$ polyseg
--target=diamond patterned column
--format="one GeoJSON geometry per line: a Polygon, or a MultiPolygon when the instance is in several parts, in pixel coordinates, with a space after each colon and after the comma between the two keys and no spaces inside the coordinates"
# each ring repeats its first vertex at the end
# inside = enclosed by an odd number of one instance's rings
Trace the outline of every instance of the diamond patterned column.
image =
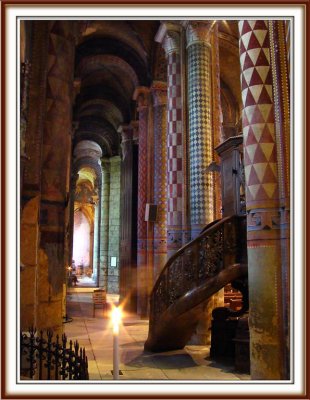
{"type": "Polygon", "coordinates": [[[184,182],[183,165],[183,147],[182,96],[181,73],[180,40],[181,24],[170,22],[164,22],[161,26],[156,36],[155,40],[163,44],[166,54],[168,67],[167,74],[168,83],[167,94],[167,115],[168,133],[167,142],[168,152],[167,175],[167,248],[168,258],[172,255],[182,246],[183,236],[183,224],[182,220],[183,208],[183,186],[184,182]]]}
{"type": "MultiPolygon", "coordinates": [[[[190,215],[192,239],[196,237],[207,224],[216,218],[216,196],[214,174],[206,172],[208,166],[214,159],[214,144],[218,143],[220,132],[220,93],[217,27],[214,21],[190,21],[184,24],[186,31],[188,62],[187,68],[188,72],[189,150],[190,200],[190,215]]],[[[212,310],[216,307],[223,305],[223,290],[211,297],[206,304],[195,334],[191,339],[192,343],[205,344],[210,344],[211,338],[210,334],[212,310]]]]}
{"type": "Polygon", "coordinates": [[[154,225],[154,283],[165,264],[167,257],[167,188],[166,184],[167,174],[167,137],[166,133],[167,123],[167,113],[166,109],[167,103],[167,84],[162,82],[154,82],[151,89],[152,91],[154,102],[154,203],[158,206],[157,215],[157,220],[154,225]]]}
{"type": "Polygon", "coordinates": [[[189,142],[190,164],[190,214],[192,238],[196,237],[204,227],[208,223],[214,219],[215,215],[214,180],[213,174],[206,172],[208,166],[213,160],[213,151],[214,145],[212,124],[213,120],[212,114],[213,110],[212,97],[212,59],[211,40],[213,33],[214,21],[190,21],[186,29],[187,41],[188,63],[188,91],[189,113],[189,142]]]}
{"type": "Polygon", "coordinates": [[[138,314],[144,317],[147,316],[148,310],[148,298],[147,293],[148,289],[147,280],[147,223],[145,220],[145,211],[147,200],[147,178],[148,174],[147,155],[147,143],[148,121],[149,89],[145,87],[140,87],[135,90],[134,99],[137,101],[139,114],[139,151],[138,174],[138,211],[137,234],[137,310],[138,314]]]}
{"type": "MultiPolygon", "coordinates": [[[[274,46],[280,44],[271,40],[266,21],[239,21],[240,39],[239,43],[240,51],[241,77],[243,112],[244,158],[245,167],[248,242],[249,288],[250,305],[251,373],[253,379],[287,379],[287,369],[285,365],[285,332],[287,328],[283,316],[284,307],[282,293],[284,289],[283,272],[284,265],[281,250],[283,242],[281,225],[290,225],[287,211],[280,207],[280,197],[281,187],[279,179],[282,168],[281,162],[283,152],[281,149],[283,140],[276,134],[275,105],[278,101],[274,95],[278,77],[272,71],[271,65],[272,61],[271,55],[274,46]]],[[[283,122],[278,120],[279,128],[283,122]]]]}

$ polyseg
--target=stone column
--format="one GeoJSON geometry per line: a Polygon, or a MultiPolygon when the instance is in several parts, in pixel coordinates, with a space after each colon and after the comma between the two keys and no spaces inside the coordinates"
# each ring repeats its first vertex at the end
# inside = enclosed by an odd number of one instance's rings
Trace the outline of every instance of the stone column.
{"type": "Polygon", "coordinates": [[[94,206],[94,236],[93,243],[91,244],[93,248],[92,277],[92,278],[96,283],[97,285],[99,274],[99,268],[100,262],[99,264],[100,244],[100,232],[99,228],[100,222],[100,209],[99,204],[101,204],[97,202],[94,206]]]}
{"type": "Polygon", "coordinates": [[[212,74],[212,63],[217,60],[212,60],[212,56],[211,41],[214,34],[214,21],[189,21],[186,29],[188,62],[188,92],[189,114],[189,132],[190,176],[190,214],[192,238],[195,238],[206,225],[214,220],[215,215],[214,180],[213,174],[206,172],[208,165],[213,161],[214,137],[213,122],[215,115],[213,101],[212,74]]]}
{"type": "MultiPolygon", "coordinates": [[[[282,44],[273,30],[274,24],[269,25],[272,30],[268,31],[268,23],[264,21],[245,21],[239,21],[241,78],[243,110],[244,159],[245,166],[248,250],[250,315],[249,322],[250,327],[251,375],[253,379],[288,379],[288,371],[286,367],[286,340],[287,322],[284,317],[283,311],[287,305],[282,302],[286,284],[287,263],[283,258],[282,249],[286,241],[285,232],[289,232],[289,212],[282,200],[282,195],[287,198],[286,205],[289,205],[288,192],[284,190],[281,178],[289,186],[289,177],[286,172],[289,168],[288,152],[284,151],[285,142],[288,138],[289,132],[283,124],[283,114],[278,115],[280,104],[278,94],[283,94],[283,88],[279,87],[279,71],[275,65],[276,53],[282,44]]],[[[284,104],[288,105],[288,98],[286,98],[284,104]]],[[[285,52],[281,55],[285,58],[285,52]]]]}
{"type": "Polygon", "coordinates": [[[46,105],[41,171],[40,249],[38,279],[38,300],[40,304],[38,307],[37,328],[56,327],[62,324],[65,276],[65,249],[67,249],[66,222],[66,208],[68,203],[72,130],[72,97],[74,65],[75,39],[71,21],[49,21],[50,30],[48,47],[47,70],[46,105]]]}
{"type": "Polygon", "coordinates": [[[182,99],[181,64],[181,45],[180,41],[182,29],[180,23],[168,22],[162,22],[159,30],[156,35],[155,40],[163,45],[166,53],[168,67],[167,72],[168,85],[167,94],[167,121],[168,125],[167,132],[167,146],[168,150],[167,175],[167,251],[168,257],[172,256],[182,245],[183,241],[183,206],[185,193],[183,191],[185,180],[183,168],[184,149],[182,99]]]}
{"type": "Polygon", "coordinates": [[[144,87],[138,87],[134,94],[134,100],[136,100],[138,105],[139,119],[139,152],[138,175],[138,205],[137,242],[137,313],[144,317],[147,316],[148,310],[148,298],[147,293],[148,289],[147,268],[147,224],[145,220],[145,208],[147,200],[147,178],[148,174],[147,155],[147,144],[148,122],[149,88],[144,87]]]}
{"type": "Polygon", "coordinates": [[[133,253],[132,232],[133,226],[132,222],[133,212],[133,126],[131,125],[123,125],[119,127],[119,132],[121,133],[122,139],[121,145],[122,149],[121,176],[121,200],[120,253],[120,302],[125,304],[126,310],[136,312],[134,308],[135,302],[133,298],[136,292],[136,276],[135,274],[136,266],[133,262],[133,253]]]}
{"type": "Polygon", "coordinates": [[[279,189],[280,216],[281,243],[282,269],[280,276],[282,280],[282,306],[283,322],[285,334],[284,359],[284,369],[287,379],[289,379],[290,362],[289,358],[290,340],[289,330],[290,308],[290,228],[289,220],[290,210],[290,70],[289,66],[290,62],[290,42],[289,25],[289,21],[282,21],[268,21],[268,25],[270,36],[270,43],[271,63],[273,79],[274,106],[275,112],[275,130],[277,146],[277,158],[279,189]]]}
{"type": "Polygon", "coordinates": [[[157,206],[157,220],[154,225],[154,270],[153,275],[155,283],[158,276],[166,263],[167,257],[167,188],[166,184],[167,178],[167,135],[166,131],[167,127],[167,84],[163,82],[154,82],[151,89],[153,95],[154,133],[154,202],[157,206]]]}
{"type": "Polygon", "coordinates": [[[101,201],[100,205],[101,211],[100,227],[101,235],[100,258],[99,287],[107,290],[107,280],[109,261],[109,226],[110,186],[110,162],[109,158],[102,158],[101,160],[103,180],[102,184],[101,193],[101,201]]]}
{"type": "Polygon", "coordinates": [[[108,293],[119,294],[119,260],[120,238],[120,161],[121,161],[119,156],[115,156],[110,158],[110,194],[109,217],[109,243],[108,278],[107,283],[108,287],[107,291],[108,293]],[[116,259],[116,265],[113,266],[111,262],[113,257],[117,258],[116,259]]]}
{"type": "Polygon", "coordinates": [[[46,87],[48,44],[49,33],[46,21],[32,21],[33,37],[31,43],[31,52],[30,59],[32,66],[30,70],[29,81],[29,90],[27,118],[27,124],[23,121],[21,116],[21,141],[24,136],[25,143],[21,142],[21,156],[24,157],[21,161],[21,207],[20,224],[20,259],[21,263],[20,286],[20,303],[21,329],[26,330],[31,326],[37,326],[36,312],[37,306],[37,280],[39,241],[40,236],[39,227],[39,222],[41,199],[40,195],[41,189],[40,169],[42,153],[42,138],[44,127],[44,122],[46,87]]]}
{"type": "MultiPolygon", "coordinates": [[[[186,30],[188,62],[187,66],[188,90],[189,154],[190,196],[190,210],[191,232],[192,239],[198,236],[202,229],[216,218],[216,193],[214,173],[207,173],[207,167],[214,159],[214,145],[219,142],[220,132],[220,99],[219,64],[218,52],[217,25],[212,21],[189,21],[183,24],[186,30]]],[[[196,333],[192,339],[193,343],[210,344],[211,313],[214,308],[223,305],[223,291],[219,291],[216,295],[212,296],[204,307],[204,312],[197,327],[196,333]]]]}

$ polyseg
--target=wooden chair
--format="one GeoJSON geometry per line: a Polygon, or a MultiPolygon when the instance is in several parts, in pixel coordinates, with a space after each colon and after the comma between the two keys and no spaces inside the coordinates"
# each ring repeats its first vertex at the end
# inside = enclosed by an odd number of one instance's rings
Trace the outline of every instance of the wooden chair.
{"type": "Polygon", "coordinates": [[[94,290],[92,295],[93,297],[93,317],[95,317],[95,308],[99,306],[99,307],[103,309],[104,313],[106,311],[107,307],[106,291],[102,289],[96,289],[98,290],[94,290]]]}

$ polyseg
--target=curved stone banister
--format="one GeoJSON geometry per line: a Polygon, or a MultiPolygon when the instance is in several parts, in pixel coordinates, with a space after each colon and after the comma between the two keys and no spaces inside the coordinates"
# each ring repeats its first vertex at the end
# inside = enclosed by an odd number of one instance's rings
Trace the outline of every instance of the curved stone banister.
{"type": "Polygon", "coordinates": [[[246,216],[230,216],[211,224],[205,228],[199,236],[181,248],[168,260],[157,281],[152,291],[150,301],[150,322],[148,339],[145,344],[145,349],[153,351],[161,351],[182,348],[190,338],[193,332],[201,314],[203,304],[208,298],[230,282],[247,274],[246,229],[246,216]]]}

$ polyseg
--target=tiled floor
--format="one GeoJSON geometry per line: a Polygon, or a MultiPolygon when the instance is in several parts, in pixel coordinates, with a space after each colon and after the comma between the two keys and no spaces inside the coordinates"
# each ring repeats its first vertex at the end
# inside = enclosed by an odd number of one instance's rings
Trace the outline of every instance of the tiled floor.
{"type": "MultiPolygon", "coordinates": [[[[128,315],[124,317],[123,324],[120,329],[119,341],[120,355],[120,367],[122,374],[119,379],[126,380],[245,380],[250,379],[249,375],[235,373],[233,366],[222,365],[209,359],[209,348],[205,346],[186,346],[183,350],[158,353],[145,352],[143,348],[148,332],[148,321],[139,319],[136,315],[128,315]]],[[[112,370],[113,338],[109,318],[104,316],[102,310],[96,309],[95,319],[93,315],[91,293],[74,290],[68,294],[67,303],[68,316],[73,320],[65,324],[65,331],[69,339],[78,340],[80,346],[85,347],[88,358],[90,380],[112,380],[112,370]]],[[[114,301],[118,298],[108,297],[108,301],[114,301]]]]}

